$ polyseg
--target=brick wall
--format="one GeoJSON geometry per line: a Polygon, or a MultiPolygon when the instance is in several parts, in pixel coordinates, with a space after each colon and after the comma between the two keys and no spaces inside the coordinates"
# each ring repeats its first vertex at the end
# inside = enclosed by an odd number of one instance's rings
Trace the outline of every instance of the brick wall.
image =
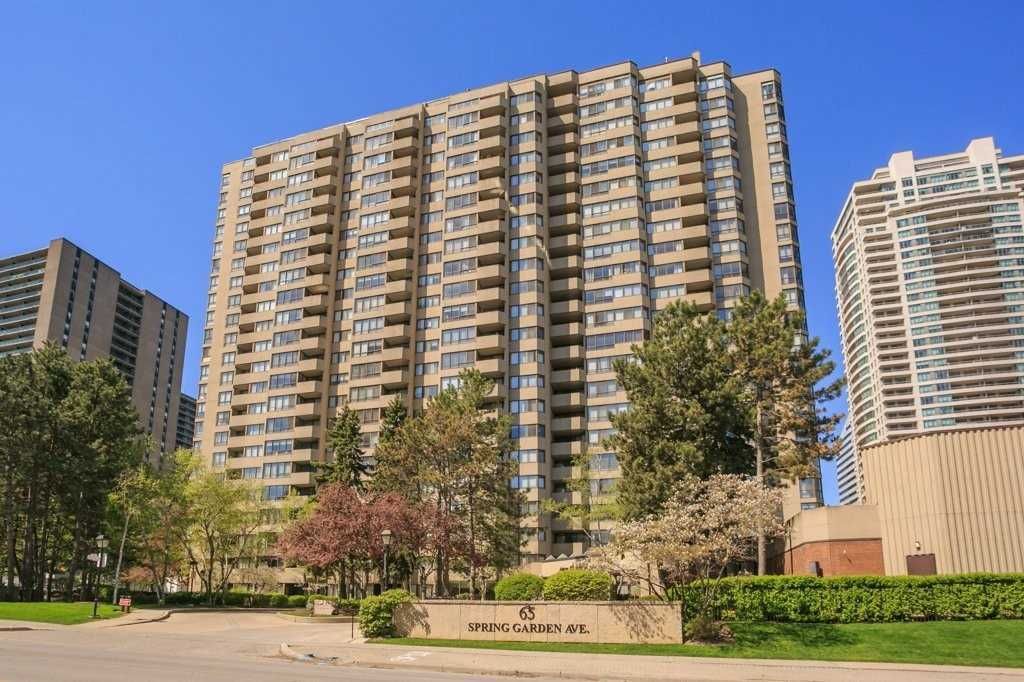
{"type": "Polygon", "coordinates": [[[810,562],[819,562],[821,576],[862,575],[885,575],[881,539],[854,539],[852,540],[836,540],[809,542],[802,544],[787,551],[780,557],[776,557],[776,566],[782,563],[782,572],[786,574],[808,575],[810,562]]]}

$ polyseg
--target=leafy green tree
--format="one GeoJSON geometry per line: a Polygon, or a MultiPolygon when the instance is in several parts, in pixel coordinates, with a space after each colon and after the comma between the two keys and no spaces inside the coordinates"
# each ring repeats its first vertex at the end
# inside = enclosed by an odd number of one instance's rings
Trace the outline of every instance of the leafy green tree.
{"type": "Polygon", "coordinates": [[[188,489],[191,476],[196,469],[195,454],[187,450],[179,450],[172,455],[169,465],[157,472],[146,472],[140,481],[128,481],[126,494],[131,496],[149,494],[149,498],[137,508],[132,523],[137,530],[133,552],[136,568],[141,569],[155,589],[160,603],[164,598],[164,587],[173,577],[184,577],[187,552],[186,543],[189,537],[189,528],[192,518],[189,512],[188,489]]]}
{"type": "Polygon", "coordinates": [[[103,359],[73,365],[71,384],[67,395],[61,403],[61,413],[66,439],[58,450],[66,459],[61,463],[64,482],[69,488],[73,525],[73,543],[65,599],[71,599],[75,575],[89,547],[83,541],[102,530],[109,494],[122,472],[138,464],[144,451],[143,438],[137,424],[138,417],[126,381],[110,360],[103,359]]]}
{"type": "Polygon", "coordinates": [[[395,395],[385,408],[381,416],[378,441],[385,441],[391,437],[407,418],[407,411],[404,399],[401,395],[395,395]]]}
{"type": "Polygon", "coordinates": [[[502,570],[518,562],[519,541],[519,496],[508,483],[519,467],[508,455],[511,449],[509,416],[497,414],[485,406],[494,383],[475,370],[465,370],[459,375],[460,386],[443,391],[429,402],[423,414],[405,420],[389,438],[379,443],[376,451],[377,469],[373,482],[377,489],[399,493],[412,502],[425,505],[434,511],[429,524],[439,596],[450,594],[450,571],[455,567],[469,575],[472,590],[482,593],[485,569],[502,570]]]}
{"type": "Polygon", "coordinates": [[[66,572],[65,598],[71,599],[81,573],[83,592],[99,581],[95,571],[89,571],[84,559],[94,535],[107,530],[108,495],[122,472],[138,463],[144,450],[128,385],[109,359],[74,363],[62,348],[49,344],[30,353],[0,359],[0,480],[3,486],[2,512],[5,598],[41,599],[45,587],[54,588],[45,576],[66,572]]]}
{"type": "MultiPolygon", "coordinates": [[[[807,339],[803,312],[788,309],[784,297],[769,301],[758,291],[736,303],[728,326],[734,375],[741,384],[741,398],[749,423],[748,436],[753,452],[755,475],[767,485],[773,486],[818,474],[818,459],[832,457],[839,446],[835,431],[841,416],[827,410],[827,403],[838,397],[843,387],[843,379],[829,379],[835,368],[827,349],[821,349],[817,338],[807,339]]],[[[766,572],[766,543],[763,534],[758,543],[758,573],[766,572]]]]}
{"type": "Polygon", "coordinates": [[[244,480],[229,480],[193,461],[180,464],[190,470],[184,493],[184,510],[187,516],[181,541],[191,562],[195,562],[207,603],[213,605],[216,594],[225,592],[232,575],[249,552],[250,546],[258,540],[257,531],[260,525],[260,489],[244,480]]]}
{"type": "Polygon", "coordinates": [[[572,457],[572,475],[567,484],[569,499],[563,501],[549,500],[544,501],[544,509],[573,523],[573,527],[578,528],[587,535],[591,547],[604,543],[604,531],[609,531],[614,521],[621,517],[621,507],[614,491],[599,491],[594,488],[592,480],[592,455],[588,449],[584,447],[581,452],[572,457]]]}
{"type": "Polygon", "coordinates": [[[330,460],[318,465],[318,474],[317,479],[319,484],[338,483],[358,489],[362,488],[368,473],[368,468],[362,448],[361,425],[357,414],[346,405],[332,421],[327,434],[327,443],[332,455],[330,460]]]}
{"type": "Polygon", "coordinates": [[[716,473],[746,473],[753,470],[749,454],[749,427],[741,400],[742,386],[732,367],[727,328],[716,317],[699,312],[692,304],[676,300],[656,317],[651,338],[642,345],[633,347],[637,362],[618,360],[615,365],[618,382],[629,398],[630,410],[611,417],[616,433],[607,440],[606,445],[618,453],[622,475],[617,487],[619,504],[624,519],[639,519],[658,511],[671,495],[677,483],[691,474],[704,478],[716,473]]]}
{"type": "MultiPolygon", "coordinates": [[[[115,488],[109,498],[114,509],[123,519],[114,574],[113,604],[117,604],[120,585],[120,579],[126,544],[128,540],[129,532],[133,525],[141,527],[140,517],[150,509],[159,491],[158,479],[147,466],[139,466],[127,470],[119,477],[115,488]]],[[[147,447],[151,447],[151,443],[147,442],[147,447]]]]}

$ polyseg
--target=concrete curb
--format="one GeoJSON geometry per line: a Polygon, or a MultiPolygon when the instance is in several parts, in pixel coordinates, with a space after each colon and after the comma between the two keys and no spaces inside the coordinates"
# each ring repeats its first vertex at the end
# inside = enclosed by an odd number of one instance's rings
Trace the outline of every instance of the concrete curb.
{"type": "Polygon", "coordinates": [[[275,615],[282,619],[294,622],[305,623],[351,623],[356,622],[356,618],[351,616],[318,616],[314,617],[302,616],[280,612],[276,612],[275,615]]]}
{"type": "MultiPolygon", "coordinates": [[[[219,612],[234,613],[277,613],[278,610],[270,608],[233,608],[229,607],[225,608],[213,607],[189,607],[185,608],[178,608],[168,609],[164,611],[159,615],[150,618],[128,622],[118,623],[114,622],[108,627],[129,627],[135,625],[145,624],[165,621],[175,614],[196,613],[215,613],[219,612]]],[[[136,613],[142,612],[137,610],[136,613]]]]}
{"type": "Polygon", "coordinates": [[[772,659],[751,659],[607,655],[608,661],[585,654],[557,654],[557,658],[550,652],[535,652],[552,665],[536,665],[537,661],[525,651],[394,646],[375,644],[364,646],[352,641],[348,646],[329,649],[324,652],[339,654],[329,659],[308,654],[318,661],[330,660],[337,664],[349,667],[515,677],[593,680],[633,680],[647,682],[664,682],[681,679],[732,680],[749,679],[818,681],[831,677],[840,682],[860,682],[865,679],[921,682],[974,680],[978,682],[1024,680],[1024,669],[1008,668],[862,662],[842,662],[772,659]],[[656,664],[654,669],[642,670],[648,664],[656,664]]]}

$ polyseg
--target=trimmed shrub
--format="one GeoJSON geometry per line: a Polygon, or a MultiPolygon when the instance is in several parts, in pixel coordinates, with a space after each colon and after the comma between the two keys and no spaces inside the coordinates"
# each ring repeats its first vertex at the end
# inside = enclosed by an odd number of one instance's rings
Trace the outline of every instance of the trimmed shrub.
{"type": "Polygon", "coordinates": [[[501,579],[494,585],[494,598],[498,600],[515,601],[523,601],[536,600],[542,595],[544,588],[544,580],[538,576],[525,572],[512,574],[501,579]]]}
{"type": "Polygon", "coordinates": [[[355,616],[360,612],[361,600],[354,598],[338,598],[333,600],[337,607],[338,613],[341,615],[355,616]]]}
{"type": "MultiPolygon", "coordinates": [[[[766,576],[722,579],[713,606],[714,616],[722,620],[844,623],[905,621],[922,619],[947,620],[1024,619],[1024,574],[963,574],[943,576],[871,576],[819,578],[808,576],[766,576]]],[[[669,597],[683,601],[688,619],[694,616],[697,588],[689,586],[674,589],[669,597]]]]}
{"type": "Polygon", "coordinates": [[[164,604],[168,605],[186,605],[196,603],[201,596],[197,598],[197,594],[186,591],[181,591],[165,594],[164,604]]]}
{"type": "Polygon", "coordinates": [[[223,594],[222,601],[224,606],[234,606],[239,607],[248,605],[248,600],[251,594],[247,592],[237,591],[230,591],[223,594]]]}
{"type": "Polygon", "coordinates": [[[543,598],[547,601],[587,601],[591,600],[602,601],[611,600],[614,588],[614,581],[611,576],[606,573],[598,571],[581,569],[568,569],[555,574],[545,579],[543,587],[543,598]]]}
{"type": "Polygon", "coordinates": [[[119,596],[131,596],[133,600],[133,605],[156,604],[158,600],[156,593],[146,592],[136,592],[124,591],[119,593],[119,596]]]}
{"type": "Polygon", "coordinates": [[[287,597],[287,606],[293,608],[302,608],[306,607],[307,601],[306,595],[292,595],[287,597]]]}
{"type": "Polygon", "coordinates": [[[284,608],[290,606],[290,599],[287,595],[280,593],[275,593],[268,595],[270,599],[270,606],[274,608],[284,608]]]}
{"type": "Polygon", "coordinates": [[[394,629],[393,616],[395,608],[400,604],[413,602],[412,596],[406,591],[401,589],[393,589],[385,592],[378,596],[370,596],[362,600],[358,613],[358,620],[360,628],[364,637],[371,638],[390,637],[394,635],[394,629]]]}

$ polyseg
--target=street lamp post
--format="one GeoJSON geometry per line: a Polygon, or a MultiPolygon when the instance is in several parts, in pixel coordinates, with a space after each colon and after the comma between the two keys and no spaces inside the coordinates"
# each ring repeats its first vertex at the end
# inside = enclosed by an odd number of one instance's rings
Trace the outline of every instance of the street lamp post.
{"type": "Polygon", "coordinates": [[[197,567],[198,563],[195,559],[190,559],[190,571],[188,585],[188,591],[191,593],[193,590],[193,578],[197,571],[197,567]]]}
{"type": "Polygon", "coordinates": [[[96,618],[98,614],[99,591],[102,575],[102,569],[105,557],[105,550],[109,545],[109,540],[101,533],[95,538],[95,542],[97,550],[96,555],[96,561],[97,571],[96,586],[94,594],[93,612],[92,617],[96,618]]]}
{"type": "Polygon", "coordinates": [[[388,549],[391,544],[392,538],[392,532],[390,529],[386,529],[381,532],[381,537],[384,549],[383,556],[383,574],[381,580],[381,589],[382,593],[387,590],[387,584],[388,576],[387,567],[388,549]]]}

